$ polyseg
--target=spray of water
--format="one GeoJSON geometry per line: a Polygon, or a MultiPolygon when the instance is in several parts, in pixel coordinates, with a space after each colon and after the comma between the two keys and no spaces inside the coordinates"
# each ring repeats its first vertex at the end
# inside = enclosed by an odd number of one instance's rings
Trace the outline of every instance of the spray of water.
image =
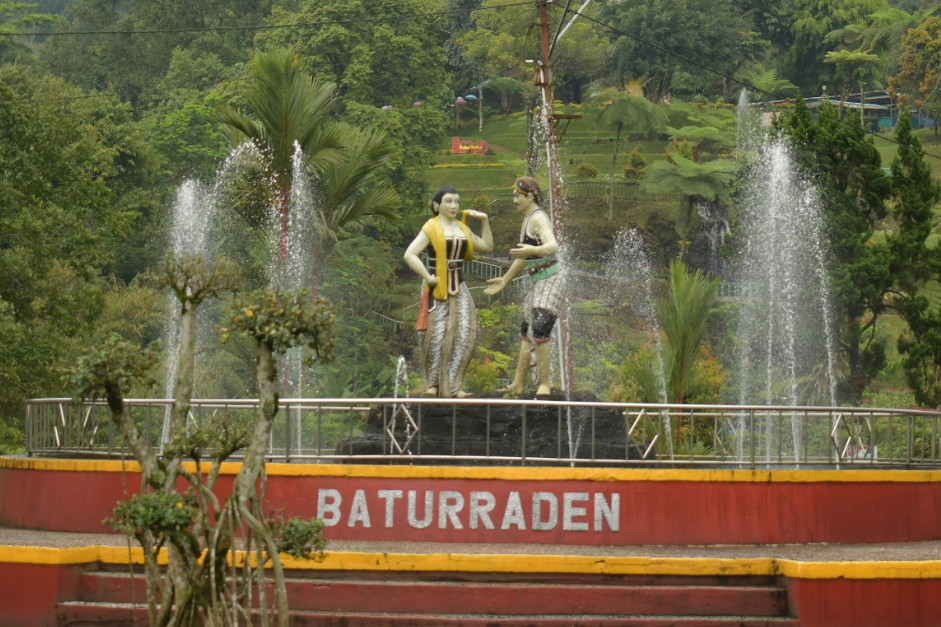
{"type": "MultiPolygon", "coordinates": [[[[217,204],[217,196],[215,187],[208,187],[196,180],[190,179],[181,183],[171,209],[171,227],[169,235],[170,249],[177,254],[209,253],[209,237],[217,204]]],[[[165,344],[167,348],[166,365],[167,374],[165,392],[166,398],[174,398],[180,340],[180,321],[181,313],[180,304],[175,294],[170,293],[167,298],[167,320],[165,330],[165,344]]],[[[161,447],[167,441],[170,415],[169,405],[165,413],[163,429],[161,435],[161,447]]],[[[200,334],[197,330],[197,341],[200,334]]]]}
{"type": "Polygon", "coordinates": [[[749,95],[747,90],[743,88],[740,92],[737,109],[737,143],[738,149],[742,152],[747,152],[755,150],[760,144],[762,139],[762,135],[760,125],[760,115],[758,110],[752,106],[749,100],[749,95]]]}
{"type": "MultiPolygon", "coordinates": [[[[825,267],[827,248],[821,199],[810,179],[801,172],[785,139],[772,139],[758,147],[749,168],[739,210],[741,247],[734,262],[736,280],[754,287],[740,309],[738,335],[740,360],[739,387],[741,403],[760,402],[770,405],[797,405],[811,399],[802,399],[799,384],[820,362],[825,362],[830,392],[830,404],[836,404],[833,358],[834,342],[830,317],[830,294],[825,267]]],[[[792,415],[790,442],[776,442],[771,419],[765,419],[763,444],[766,461],[778,446],[800,462],[802,437],[800,422],[792,415]]]]}
{"type": "MultiPolygon", "coordinates": [[[[400,356],[397,361],[396,374],[394,392],[394,398],[399,400],[401,392],[403,398],[407,401],[409,397],[408,377],[407,362],[404,356],[400,356]]],[[[395,420],[400,407],[404,409],[410,413],[409,405],[406,403],[399,404],[395,403],[392,407],[392,412],[393,420],[395,420]]],[[[404,442],[409,442],[412,436],[411,423],[408,419],[404,420],[405,426],[405,431],[404,442]]],[[[394,445],[390,440],[390,454],[395,454],[394,445]]],[[[406,451],[410,456],[412,453],[409,446],[406,451]]]]}
{"type": "MultiPolygon", "coordinates": [[[[659,401],[667,404],[668,398],[661,328],[654,303],[654,275],[649,252],[641,234],[635,227],[622,230],[617,236],[614,244],[605,261],[605,273],[608,278],[608,286],[617,302],[628,308],[633,317],[641,321],[650,331],[655,353],[659,401]]],[[[666,433],[671,433],[670,417],[668,412],[665,416],[666,433]]],[[[669,453],[673,458],[672,437],[666,437],[669,453]]]]}

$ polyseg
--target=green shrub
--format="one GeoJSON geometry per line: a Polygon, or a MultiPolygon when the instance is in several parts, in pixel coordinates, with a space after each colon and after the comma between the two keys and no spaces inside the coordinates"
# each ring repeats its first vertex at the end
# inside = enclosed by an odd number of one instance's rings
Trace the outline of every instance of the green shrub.
{"type": "Polygon", "coordinates": [[[588,162],[584,162],[575,167],[574,173],[577,178],[584,180],[597,178],[599,176],[600,172],[596,166],[588,162]]]}
{"type": "Polygon", "coordinates": [[[629,156],[629,165],[640,170],[646,167],[649,163],[648,159],[639,151],[639,147],[635,146],[629,156]]]}
{"type": "Polygon", "coordinates": [[[481,328],[487,328],[493,327],[501,322],[500,316],[495,312],[490,309],[480,308],[482,309],[478,309],[478,318],[481,328]]]}
{"type": "Polygon", "coordinates": [[[0,454],[20,454],[25,452],[24,444],[25,442],[25,434],[14,426],[8,426],[0,419],[0,454]]]}
{"type": "Polygon", "coordinates": [[[474,358],[469,365],[467,373],[465,377],[465,387],[471,390],[478,391],[492,390],[496,389],[499,376],[499,366],[488,356],[481,360],[474,358]]]}

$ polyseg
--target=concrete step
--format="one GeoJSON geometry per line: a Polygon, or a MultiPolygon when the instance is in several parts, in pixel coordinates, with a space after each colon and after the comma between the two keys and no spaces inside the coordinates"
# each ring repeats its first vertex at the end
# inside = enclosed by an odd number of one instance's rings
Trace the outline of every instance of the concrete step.
{"type": "MultiPolygon", "coordinates": [[[[782,617],[787,613],[786,593],[782,588],[767,586],[641,585],[588,585],[526,582],[500,583],[370,581],[307,579],[289,579],[286,583],[290,609],[301,611],[350,612],[419,614],[518,615],[550,614],[556,615],[652,615],[716,616],[741,615],[759,617],[782,617]]],[[[132,586],[129,576],[116,573],[91,572],[81,575],[79,601],[100,603],[126,603],[132,600],[132,586]]],[[[143,578],[134,578],[134,596],[139,602],[147,598],[143,578]]]]}
{"type": "MultiPolygon", "coordinates": [[[[672,627],[800,627],[797,619],[782,617],[714,616],[649,616],[627,615],[559,615],[543,614],[521,615],[494,615],[382,613],[291,611],[291,627],[672,627]]],[[[131,604],[72,602],[59,604],[58,613],[59,627],[135,627],[134,617],[131,604]]],[[[147,620],[145,607],[136,606],[137,622],[147,620]]]]}

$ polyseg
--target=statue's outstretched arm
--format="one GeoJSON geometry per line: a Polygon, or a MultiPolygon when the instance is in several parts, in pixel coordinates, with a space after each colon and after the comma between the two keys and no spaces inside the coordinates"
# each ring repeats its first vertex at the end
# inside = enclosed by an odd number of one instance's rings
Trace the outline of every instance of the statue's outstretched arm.
{"type": "Polygon", "coordinates": [[[518,276],[522,272],[525,267],[525,261],[522,259],[516,259],[506,273],[501,277],[488,280],[490,286],[484,290],[484,294],[492,296],[498,294],[506,288],[512,280],[518,276]]]}

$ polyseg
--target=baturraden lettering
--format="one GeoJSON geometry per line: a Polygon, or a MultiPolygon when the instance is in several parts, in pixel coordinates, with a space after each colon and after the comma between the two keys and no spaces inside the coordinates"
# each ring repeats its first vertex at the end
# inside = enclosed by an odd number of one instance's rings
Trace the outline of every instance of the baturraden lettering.
{"type": "Polygon", "coordinates": [[[559,528],[566,532],[618,532],[620,528],[620,494],[614,493],[564,492],[560,493],[536,491],[529,493],[511,491],[506,498],[498,498],[490,491],[412,490],[391,489],[371,490],[358,489],[343,492],[333,488],[321,488],[318,492],[317,516],[323,520],[326,527],[340,526],[370,528],[381,525],[386,528],[407,527],[418,529],[458,529],[505,531],[551,531],[559,528]]]}

